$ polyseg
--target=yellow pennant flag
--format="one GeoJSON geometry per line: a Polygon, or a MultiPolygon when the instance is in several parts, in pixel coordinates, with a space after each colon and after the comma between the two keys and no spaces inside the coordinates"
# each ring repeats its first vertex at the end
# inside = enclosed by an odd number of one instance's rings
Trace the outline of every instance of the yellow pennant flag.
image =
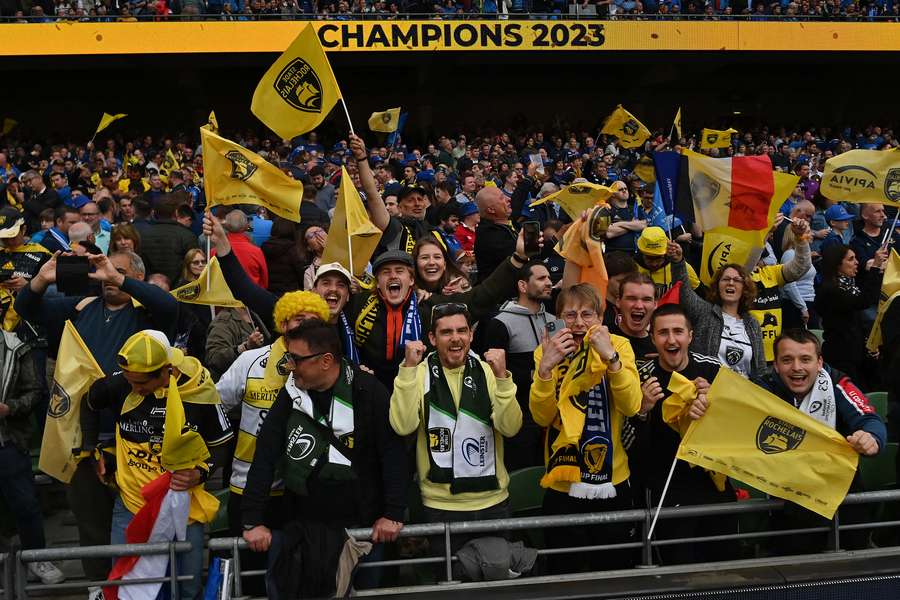
{"type": "Polygon", "coordinates": [[[392,108],[382,112],[373,112],[368,121],[368,125],[371,131],[390,133],[396,131],[398,127],[401,108],[392,108]]]}
{"type": "Polygon", "coordinates": [[[71,322],[67,320],[59,346],[46,422],[41,447],[39,467],[43,472],[65,483],[71,480],[78,462],[78,454],[82,446],[82,433],[80,423],[81,399],[94,382],[105,375],[71,322]]]}
{"type": "Polygon", "coordinates": [[[734,478],[771,495],[793,502],[830,519],[846,495],[857,468],[858,455],[841,434],[730,370],[721,367],[707,394],[709,407],[702,418],[691,423],[684,435],[676,456],[685,461],[734,478]]]}
{"type": "Polygon", "coordinates": [[[160,173],[167,174],[174,170],[181,169],[181,164],[171,147],[167,151],[163,163],[160,167],[160,173]]]}
{"type": "Polygon", "coordinates": [[[569,216],[573,220],[579,219],[583,211],[591,209],[599,204],[605,203],[614,192],[613,188],[584,181],[572,184],[563,188],[557,192],[548,195],[534,202],[529,206],[537,206],[549,202],[556,202],[569,216]]]}
{"type": "Polygon", "coordinates": [[[212,132],[207,125],[200,128],[204,171],[204,186],[208,206],[247,204],[262,206],[272,213],[294,222],[300,222],[300,205],[303,189],[302,183],[291,178],[274,165],[253,152],[212,132]]]}
{"type": "Polygon", "coordinates": [[[700,143],[700,149],[727,148],[731,145],[732,135],[738,131],[731,128],[723,131],[703,128],[700,143]]]}
{"type": "Polygon", "coordinates": [[[209,260],[208,264],[196,280],[171,291],[172,295],[179,301],[184,303],[237,308],[243,308],[243,304],[234,298],[223,276],[217,257],[213,256],[209,260]]]}
{"type": "Polygon", "coordinates": [[[328,233],[328,237],[320,264],[338,262],[355,276],[360,277],[365,271],[366,267],[382,236],[382,231],[372,223],[352,180],[345,167],[342,167],[342,171],[337,203],[328,233]]]}
{"type": "Polygon", "coordinates": [[[674,119],[673,126],[677,134],[679,139],[682,137],[682,122],[681,107],[679,107],[677,111],[674,119]]]}
{"type": "Polygon", "coordinates": [[[7,135],[18,125],[18,121],[12,118],[7,117],[3,119],[2,128],[0,131],[0,135],[7,135]]]}
{"type": "Polygon", "coordinates": [[[177,384],[177,377],[171,375],[167,392],[165,421],[160,460],[163,468],[169,471],[174,471],[193,468],[210,458],[210,453],[205,442],[199,432],[191,430],[187,425],[184,407],[177,384]]]}
{"type": "Polygon", "coordinates": [[[121,113],[113,115],[103,113],[102,117],[96,130],[95,135],[99,133],[105,129],[111,124],[116,121],[127,116],[127,114],[121,113]]]}
{"type": "Polygon", "coordinates": [[[284,139],[289,139],[314,129],[325,119],[342,95],[337,82],[314,27],[308,24],[285,51],[268,70],[257,85],[252,99],[251,110],[262,122],[284,139]]]}
{"type": "Polygon", "coordinates": [[[208,117],[208,124],[211,131],[218,134],[219,127],[216,116],[214,111],[211,111],[208,117]]]}
{"type": "Polygon", "coordinates": [[[881,327],[884,316],[890,307],[892,303],[900,294],[900,257],[895,248],[892,248],[890,257],[884,273],[878,308],[877,316],[867,341],[867,348],[872,352],[876,352],[883,342],[881,327]]]}
{"type": "Polygon", "coordinates": [[[629,112],[622,107],[622,105],[617,105],[616,109],[609,115],[604,123],[601,133],[612,135],[617,137],[621,145],[626,148],[633,148],[642,145],[651,135],[649,130],[629,112]]]}
{"type": "Polygon", "coordinates": [[[821,193],[826,197],[835,201],[844,201],[854,203],[882,203],[900,207],[900,154],[876,150],[850,150],[827,160],[820,186],[821,193]]]}

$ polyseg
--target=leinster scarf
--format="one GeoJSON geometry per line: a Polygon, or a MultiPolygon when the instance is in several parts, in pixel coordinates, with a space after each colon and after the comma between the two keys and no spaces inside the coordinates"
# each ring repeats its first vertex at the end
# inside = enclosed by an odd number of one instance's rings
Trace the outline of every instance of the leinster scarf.
{"type": "Polygon", "coordinates": [[[358,350],[355,343],[355,339],[346,316],[343,310],[340,314],[340,333],[346,356],[347,356],[354,365],[358,365],[360,363],[358,350]]]}
{"type": "Polygon", "coordinates": [[[492,408],[483,367],[479,360],[471,355],[467,356],[462,377],[458,411],[437,353],[433,352],[426,358],[428,371],[425,381],[425,417],[428,428],[429,460],[430,464],[429,478],[432,482],[450,484],[450,493],[478,492],[499,489],[499,484],[496,474],[496,457],[494,431],[491,419],[492,408]]]}
{"type": "Polygon", "coordinates": [[[612,481],[613,449],[611,418],[610,393],[605,376],[606,366],[589,346],[587,335],[582,345],[571,361],[561,383],[558,405],[560,431],[552,445],[546,473],[541,480],[541,486],[546,488],[561,482],[570,482],[569,496],[587,499],[603,499],[616,497],[616,491],[612,481]]]}

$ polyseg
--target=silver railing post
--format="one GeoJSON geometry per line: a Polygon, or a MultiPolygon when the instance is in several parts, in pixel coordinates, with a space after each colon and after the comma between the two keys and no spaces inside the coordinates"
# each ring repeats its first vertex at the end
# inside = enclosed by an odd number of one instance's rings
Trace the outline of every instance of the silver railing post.
{"type": "Polygon", "coordinates": [[[838,553],[841,549],[840,542],[840,510],[836,511],[832,520],[832,530],[831,532],[833,536],[833,551],[838,553]]]}
{"type": "Polygon", "coordinates": [[[25,588],[27,581],[27,568],[23,562],[20,559],[21,550],[16,550],[15,552],[10,554],[15,557],[15,572],[14,576],[15,596],[17,600],[27,600],[28,596],[25,588]]]}
{"type": "Polygon", "coordinates": [[[444,542],[446,578],[446,582],[449,583],[452,581],[452,556],[451,545],[450,524],[446,521],[444,524],[444,542]]]}
{"type": "Polygon", "coordinates": [[[240,538],[235,537],[233,540],[232,548],[234,596],[238,598],[243,597],[242,586],[242,581],[241,564],[239,546],[238,548],[240,538]]]}
{"type": "Polygon", "coordinates": [[[169,548],[170,592],[170,597],[174,600],[180,600],[180,592],[178,579],[177,558],[175,550],[175,544],[170,541],[169,548]]]}

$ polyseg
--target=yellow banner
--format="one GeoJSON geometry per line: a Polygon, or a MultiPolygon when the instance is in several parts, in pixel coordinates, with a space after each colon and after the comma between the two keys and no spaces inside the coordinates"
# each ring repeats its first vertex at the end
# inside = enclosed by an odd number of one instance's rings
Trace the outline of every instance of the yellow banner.
{"type": "Polygon", "coordinates": [[[900,256],[893,247],[884,273],[877,316],[867,340],[867,348],[873,352],[877,352],[883,341],[881,326],[884,316],[893,302],[900,296],[900,256]]]}
{"type": "Polygon", "coordinates": [[[820,187],[821,194],[833,200],[860,203],[882,203],[900,207],[900,153],[874,150],[851,150],[827,160],[820,187]]]}
{"type": "Polygon", "coordinates": [[[383,232],[372,223],[359,195],[346,168],[342,166],[342,174],[338,194],[338,198],[322,257],[321,264],[338,262],[355,276],[360,277],[364,274],[369,261],[381,238],[383,232]]]}
{"type": "Polygon", "coordinates": [[[708,393],[709,408],[702,418],[692,422],[684,436],[677,452],[678,458],[739,480],[759,490],[795,503],[830,519],[846,495],[857,468],[858,455],[840,433],[801,412],[786,402],[728,369],[721,367],[708,393]]]}

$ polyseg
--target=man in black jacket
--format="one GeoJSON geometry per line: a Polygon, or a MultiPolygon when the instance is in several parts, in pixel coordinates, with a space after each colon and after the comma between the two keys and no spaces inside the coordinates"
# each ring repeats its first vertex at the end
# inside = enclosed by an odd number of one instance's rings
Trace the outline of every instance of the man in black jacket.
{"type": "Polygon", "coordinates": [[[476,231],[475,245],[474,249],[479,276],[479,282],[485,279],[508,257],[514,253],[516,246],[516,232],[510,222],[512,211],[510,199],[498,187],[485,187],[476,194],[476,200],[481,216],[481,220],[476,231]]]}
{"type": "Polygon", "coordinates": [[[180,194],[174,194],[165,197],[156,202],[153,211],[154,219],[141,233],[141,252],[152,266],[154,271],[165,274],[172,283],[179,280],[182,264],[185,255],[188,250],[199,247],[197,238],[190,229],[178,223],[174,218],[177,206],[184,203],[184,197],[180,194]]]}
{"type": "MultiPolygon", "coordinates": [[[[243,496],[242,509],[244,536],[253,551],[266,552],[272,543],[272,532],[263,524],[277,465],[282,465],[286,491],[283,503],[283,522],[309,521],[338,528],[372,527],[372,540],[375,544],[394,541],[401,530],[410,476],[402,439],[393,432],[388,421],[389,399],[388,390],[372,376],[343,359],[336,329],[313,318],[286,333],[288,364],[292,372],[271,408],[261,428],[243,496]]],[[[376,560],[381,548],[377,546],[369,556],[376,560]]],[[[322,564],[328,564],[329,557],[320,556],[322,564]]]]}
{"type": "Polygon", "coordinates": [[[56,208],[62,203],[56,191],[48,187],[37,171],[32,170],[26,172],[22,178],[27,190],[26,199],[24,203],[24,213],[28,235],[32,234],[40,230],[40,213],[47,208],[56,208]]]}

